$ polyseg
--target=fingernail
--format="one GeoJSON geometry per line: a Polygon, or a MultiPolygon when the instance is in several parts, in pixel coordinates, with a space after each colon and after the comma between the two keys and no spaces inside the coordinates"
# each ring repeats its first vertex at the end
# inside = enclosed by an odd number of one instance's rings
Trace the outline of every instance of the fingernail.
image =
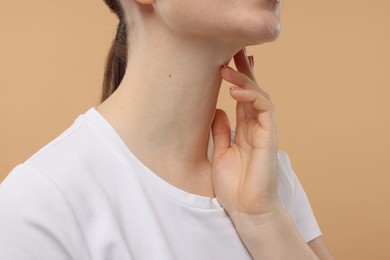
{"type": "Polygon", "coordinates": [[[252,67],[254,67],[254,56],[252,55],[250,56],[248,56],[248,58],[252,67]]]}
{"type": "Polygon", "coordinates": [[[242,88],[237,86],[230,86],[230,91],[238,90],[242,90],[242,88]]]}

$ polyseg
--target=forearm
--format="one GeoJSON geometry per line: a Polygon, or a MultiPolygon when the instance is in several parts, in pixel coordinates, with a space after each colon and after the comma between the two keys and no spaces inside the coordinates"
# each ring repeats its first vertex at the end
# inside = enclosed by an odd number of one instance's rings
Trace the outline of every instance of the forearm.
{"type": "Polygon", "coordinates": [[[300,235],[288,214],[285,210],[280,209],[280,211],[261,218],[250,216],[246,216],[242,214],[231,215],[232,220],[241,239],[254,259],[285,259],[292,260],[296,259],[303,260],[318,260],[318,258],[300,235]]]}

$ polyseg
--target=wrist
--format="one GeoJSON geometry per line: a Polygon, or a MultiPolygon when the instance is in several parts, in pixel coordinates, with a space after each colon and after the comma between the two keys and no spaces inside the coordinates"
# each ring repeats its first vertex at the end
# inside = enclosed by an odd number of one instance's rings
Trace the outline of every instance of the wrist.
{"type": "Polygon", "coordinates": [[[270,210],[266,212],[257,214],[237,211],[232,212],[228,212],[229,216],[236,227],[236,228],[255,227],[261,227],[273,223],[280,221],[287,215],[287,212],[283,209],[279,203],[270,210]]]}
{"type": "Polygon", "coordinates": [[[300,235],[287,212],[281,207],[262,215],[250,215],[242,213],[238,213],[232,214],[231,218],[239,236],[254,259],[287,259],[291,260],[300,259],[318,259],[314,253],[300,235]]]}

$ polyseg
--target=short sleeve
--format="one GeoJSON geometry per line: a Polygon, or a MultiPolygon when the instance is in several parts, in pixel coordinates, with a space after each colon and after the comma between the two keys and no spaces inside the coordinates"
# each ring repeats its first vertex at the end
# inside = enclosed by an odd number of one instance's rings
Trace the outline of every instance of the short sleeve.
{"type": "Polygon", "coordinates": [[[294,217],[294,221],[297,228],[303,238],[307,242],[309,242],[317,237],[321,236],[322,234],[312,209],[308,198],[305,192],[303,187],[300,182],[292,167],[288,154],[285,152],[281,152],[281,156],[283,157],[284,165],[291,177],[294,188],[294,217]]]}
{"type": "Polygon", "coordinates": [[[16,259],[20,260],[29,259],[54,259],[58,260],[67,259],[89,259],[81,233],[74,215],[64,196],[51,180],[27,164],[18,164],[8,175],[0,185],[0,259],[16,259]]]}

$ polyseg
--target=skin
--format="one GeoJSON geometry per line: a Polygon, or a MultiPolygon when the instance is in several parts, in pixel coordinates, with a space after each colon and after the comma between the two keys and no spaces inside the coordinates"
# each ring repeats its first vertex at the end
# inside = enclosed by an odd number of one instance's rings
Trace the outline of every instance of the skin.
{"type": "Polygon", "coordinates": [[[316,260],[314,251],[320,259],[333,259],[321,237],[310,242],[308,246],[302,239],[279,203],[276,190],[276,163],[277,143],[274,108],[269,96],[257,83],[249,60],[243,47],[276,40],[280,30],[280,5],[266,0],[202,0],[132,0],[122,1],[128,25],[129,56],[126,73],[118,89],[104,102],[96,108],[111,124],[134,154],[147,166],[162,178],[181,189],[198,195],[217,198],[232,219],[241,238],[254,258],[284,259],[282,255],[273,255],[275,244],[284,245],[290,260],[292,255],[316,260]],[[237,102],[237,122],[235,143],[230,146],[230,124],[224,111],[216,109],[217,100],[223,78],[234,86],[229,92],[237,102]],[[233,58],[238,71],[222,66],[228,64],[233,58]],[[267,239],[251,234],[255,229],[257,234],[267,234],[267,239]],[[209,135],[212,128],[212,143],[209,135]],[[274,234],[287,234],[280,237],[274,234]],[[260,253],[255,248],[261,248],[260,253]]]}

